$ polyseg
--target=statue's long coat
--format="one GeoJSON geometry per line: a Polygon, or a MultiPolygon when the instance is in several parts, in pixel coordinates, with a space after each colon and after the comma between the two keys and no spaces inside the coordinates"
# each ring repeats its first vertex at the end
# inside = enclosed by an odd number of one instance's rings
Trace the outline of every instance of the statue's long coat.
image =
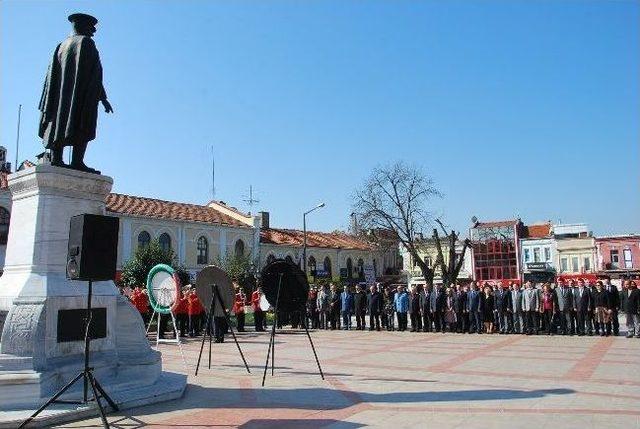
{"type": "Polygon", "coordinates": [[[93,40],[89,36],[72,35],[57,46],[47,72],[39,108],[42,113],[39,130],[39,134],[46,148],[52,149],[75,145],[76,142],[85,142],[93,140],[96,135],[98,101],[106,99],[105,91],[102,83],[102,68],[97,49],[93,40]]]}

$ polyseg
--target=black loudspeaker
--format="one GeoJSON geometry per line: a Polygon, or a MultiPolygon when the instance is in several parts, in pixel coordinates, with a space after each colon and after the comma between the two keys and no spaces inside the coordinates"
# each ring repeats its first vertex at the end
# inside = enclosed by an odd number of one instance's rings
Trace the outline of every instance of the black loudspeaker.
{"type": "Polygon", "coordinates": [[[74,280],[94,281],[111,280],[115,279],[119,225],[119,221],[117,217],[89,214],[84,214],[71,217],[70,222],[67,261],[67,278],[74,280]]]}

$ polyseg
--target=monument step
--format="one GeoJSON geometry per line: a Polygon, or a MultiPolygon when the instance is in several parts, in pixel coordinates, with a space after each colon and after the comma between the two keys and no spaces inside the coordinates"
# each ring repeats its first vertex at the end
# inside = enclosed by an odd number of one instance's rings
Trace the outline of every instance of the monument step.
{"type": "Polygon", "coordinates": [[[0,373],[8,371],[14,372],[17,371],[29,371],[33,370],[33,357],[29,356],[18,356],[6,354],[0,354],[0,373]]]}
{"type": "MultiPolygon", "coordinates": [[[[109,392],[110,396],[121,410],[177,399],[182,396],[186,387],[186,375],[167,372],[163,372],[159,379],[153,385],[109,392]]],[[[94,404],[79,406],[68,404],[56,404],[41,413],[28,427],[47,427],[71,421],[97,416],[98,412],[94,404]]],[[[36,410],[35,406],[33,409],[10,410],[0,413],[0,429],[16,427],[36,410]]],[[[102,400],[106,410],[110,410],[107,404],[102,400]]]]}

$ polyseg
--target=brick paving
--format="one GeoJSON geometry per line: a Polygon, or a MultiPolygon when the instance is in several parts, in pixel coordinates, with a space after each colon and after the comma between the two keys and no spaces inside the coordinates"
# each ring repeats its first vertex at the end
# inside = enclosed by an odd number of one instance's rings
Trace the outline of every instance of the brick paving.
{"type": "MultiPolygon", "coordinates": [[[[189,384],[182,400],[134,409],[110,415],[109,420],[113,428],[234,428],[342,428],[379,427],[407,428],[426,427],[475,429],[480,428],[640,428],[640,340],[622,338],[477,335],[352,331],[317,331],[312,334],[326,377],[321,381],[306,337],[302,332],[286,331],[276,337],[275,376],[267,375],[265,388],[260,387],[268,343],[268,333],[243,332],[239,338],[253,374],[247,374],[233,341],[212,345],[212,368],[207,370],[206,347],[202,370],[197,377],[193,376],[200,341],[188,340],[184,347],[188,369],[184,365],[176,345],[161,344],[165,370],[189,373],[189,384]]],[[[58,426],[68,428],[100,427],[99,418],[58,426]]]]}

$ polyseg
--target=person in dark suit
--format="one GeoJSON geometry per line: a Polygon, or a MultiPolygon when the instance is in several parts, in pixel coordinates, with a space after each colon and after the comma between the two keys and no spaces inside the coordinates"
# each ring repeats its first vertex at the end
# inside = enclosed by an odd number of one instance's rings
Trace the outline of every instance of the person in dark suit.
{"type": "Polygon", "coordinates": [[[422,330],[422,324],[420,308],[420,295],[417,289],[416,285],[412,285],[410,289],[409,304],[409,312],[411,323],[411,332],[417,332],[422,330]]]}
{"type": "Polygon", "coordinates": [[[362,286],[358,284],[355,289],[355,293],[353,294],[354,306],[354,311],[356,319],[356,330],[362,330],[366,329],[366,324],[365,319],[367,308],[367,301],[368,301],[366,292],[362,288],[362,286]]]}
{"type": "Polygon", "coordinates": [[[626,313],[627,338],[631,338],[635,335],[640,339],[640,290],[638,290],[635,281],[626,281],[621,296],[621,309],[626,313]]]}
{"type": "Polygon", "coordinates": [[[484,325],[484,329],[485,333],[490,334],[494,333],[494,310],[495,306],[494,303],[495,299],[494,298],[493,289],[486,282],[480,297],[481,301],[482,313],[482,318],[484,325]]]}
{"type": "Polygon", "coordinates": [[[433,320],[435,332],[439,332],[443,329],[444,325],[444,310],[446,298],[445,292],[442,285],[435,285],[432,293],[430,299],[430,304],[431,312],[433,320]]]}
{"type": "Polygon", "coordinates": [[[607,335],[611,335],[613,333],[614,337],[619,335],[619,321],[620,299],[620,295],[617,287],[611,283],[610,279],[607,278],[604,283],[604,287],[605,291],[609,294],[609,299],[611,307],[610,320],[606,325],[606,329],[607,335]]]}
{"type": "Polygon", "coordinates": [[[575,331],[575,318],[573,310],[573,295],[572,288],[569,288],[563,279],[558,279],[558,286],[555,290],[557,298],[559,317],[560,315],[560,325],[563,335],[574,335],[575,331]]]}
{"type": "MultiPolygon", "coordinates": [[[[591,336],[594,332],[597,336],[599,333],[599,326],[595,320],[595,309],[592,302],[592,306],[588,313],[586,325],[587,325],[587,333],[591,336]]],[[[595,284],[593,286],[587,278],[584,285],[589,291],[591,295],[591,298],[593,298],[593,295],[596,290],[595,284]]]]}
{"type": "Polygon", "coordinates": [[[425,285],[420,295],[420,303],[422,319],[423,327],[423,332],[431,332],[432,328],[431,300],[432,289],[431,285],[425,285]]]}
{"type": "Polygon", "coordinates": [[[496,328],[500,334],[507,334],[511,328],[509,322],[509,309],[511,306],[511,295],[508,289],[503,288],[501,285],[497,285],[494,295],[494,300],[495,318],[497,323],[496,328]]]}
{"type": "Polygon", "coordinates": [[[464,333],[468,332],[468,317],[466,308],[467,306],[467,287],[462,287],[459,283],[456,286],[456,291],[454,294],[454,308],[456,316],[457,324],[457,333],[464,333]]]}
{"type": "Polygon", "coordinates": [[[380,315],[382,311],[383,307],[382,302],[382,297],[375,284],[370,286],[370,292],[367,297],[367,311],[369,315],[369,330],[372,331],[375,329],[380,332],[380,315]]]}
{"type": "Polygon", "coordinates": [[[330,288],[329,298],[330,314],[330,322],[331,330],[336,330],[340,313],[341,301],[340,295],[337,291],[336,285],[331,283],[330,288]]]}
{"type": "Polygon", "coordinates": [[[591,294],[589,290],[585,285],[584,281],[580,279],[577,286],[573,292],[574,302],[574,309],[576,316],[576,331],[579,336],[584,336],[587,332],[587,320],[589,316],[589,313],[592,309],[591,294]]]}
{"type": "Polygon", "coordinates": [[[482,333],[481,314],[482,310],[481,301],[481,293],[478,289],[478,284],[474,281],[471,285],[471,289],[467,295],[467,311],[469,318],[470,332],[482,333]]]}

